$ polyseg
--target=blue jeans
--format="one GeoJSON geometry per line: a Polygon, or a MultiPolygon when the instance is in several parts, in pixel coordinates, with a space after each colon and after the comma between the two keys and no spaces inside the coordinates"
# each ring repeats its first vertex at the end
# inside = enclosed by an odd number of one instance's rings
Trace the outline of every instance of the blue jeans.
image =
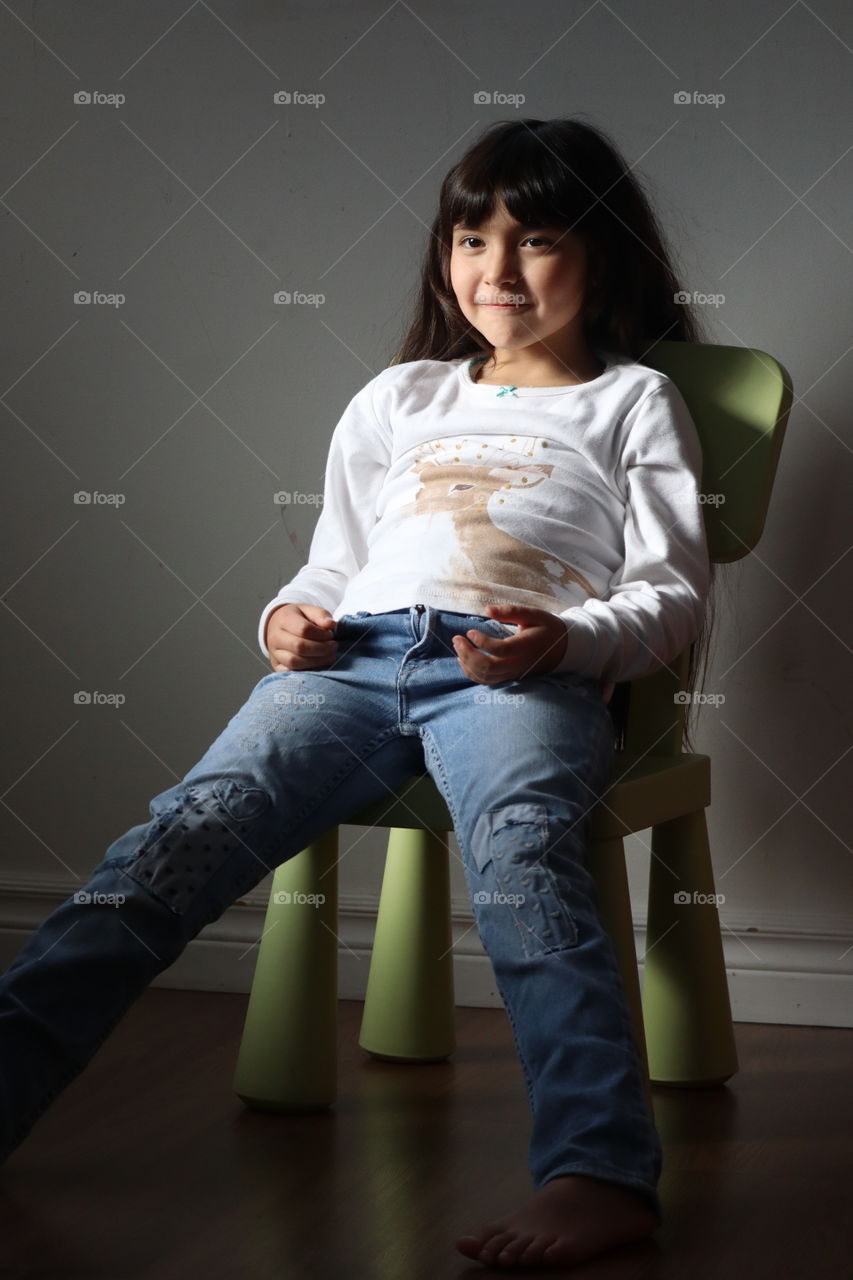
{"type": "Polygon", "coordinates": [[[488,686],[469,680],[457,661],[450,639],[474,627],[497,637],[510,632],[497,620],[417,605],[385,613],[344,615],[337,621],[338,654],[329,669],[268,673],[184,780],[150,800],[150,822],[132,827],[112,844],[84,888],[46,917],[0,981],[0,1161],[19,1144],[52,1100],[82,1070],[130,1005],[200,931],[270,872],[325,831],[426,768],[440,789],[453,819],[476,923],[512,1026],[533,1114],[529,1167],[537,1188],[559,1174],[584,1174],[647,1194],[658,1215],[661,1146],[648,1106],[626,998],[611,942],[601,926],[584,854],[590,813],[610,776],[615,733],[599,681],[569,673],[548,673],[488,686]]]}

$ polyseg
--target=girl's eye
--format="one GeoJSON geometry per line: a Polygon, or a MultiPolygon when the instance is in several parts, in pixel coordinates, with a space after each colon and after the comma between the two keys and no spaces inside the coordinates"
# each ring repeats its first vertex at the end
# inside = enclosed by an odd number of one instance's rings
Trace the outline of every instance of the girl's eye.
{"type": "MultiPolygon", "coordinates": [[[[521,243],[526,243],[529,241],[535,241],[543,245],[549,245],[551,242],[542,237],[533,236],[529,236],[521,243]]],[[[465,246],[467,241],[474,240],[479,240],[479,237],[473,236],[466,236],[461,238],[458,243],[460,247],[465,246]]]]}

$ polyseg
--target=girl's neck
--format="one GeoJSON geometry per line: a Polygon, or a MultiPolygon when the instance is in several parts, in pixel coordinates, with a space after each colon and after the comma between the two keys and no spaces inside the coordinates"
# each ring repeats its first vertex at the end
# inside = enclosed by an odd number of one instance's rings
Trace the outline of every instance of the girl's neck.
{"type": "Polygon", "coordinates": [[[504,353],[499,354],[496,361],[495,355],[480,357],[479,362],[472,370],[471,375],[473,381],[486,385],[526,387],[547,387],[576,385],[596,379],[603,371],[606,365],[591,351],[583,358],[557,366],[535,367],[507,360],[504,353]]]}

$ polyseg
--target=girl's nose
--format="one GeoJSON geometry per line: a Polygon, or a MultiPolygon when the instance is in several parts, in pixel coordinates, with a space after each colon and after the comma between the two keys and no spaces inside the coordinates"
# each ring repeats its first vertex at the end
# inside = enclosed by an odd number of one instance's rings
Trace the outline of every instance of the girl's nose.
{"type": "Polygon", "coordinates": [[[514,283],[518,277],[518,271],[514,267],[512,263],[507,260],[502,261],[498,260],[488,269],[483,281],[488,285],[493,287],[496,285],[501,286],[514,283]]]}

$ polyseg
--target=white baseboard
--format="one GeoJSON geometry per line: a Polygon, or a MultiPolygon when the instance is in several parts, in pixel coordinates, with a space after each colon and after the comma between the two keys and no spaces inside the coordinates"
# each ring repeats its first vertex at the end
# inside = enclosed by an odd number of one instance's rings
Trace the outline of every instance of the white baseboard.
{"type": "MultiPolygon", "coordinates": [[[[842,1027],[853,1027],[853,921],[837,918],[744,914],[726,909],[723,919],[723,940],[733,1017],[736,1022],[842,1027]]],[[[267,904],[266,892],[255,893],[235,903],[221,918],[205,928],[170,968],[151,984],[160,987],[249,993],[267,904]]],[[[0,971],[4,971],[39,923],[78,887],[8,879],[0,880],[0,971]]],[[[373,898],[341,895],[339,910],[339,998],[362,1000],[365,994],[377,904],[373,898]]],[[[453,903],[454,976],[456,1004],[461,1007],[501,1007],[502,1003],[466,901],[453,903]]],[[[643,957],[645,931],[642,922],[634,920],[638,956],[643,957]]]]}

